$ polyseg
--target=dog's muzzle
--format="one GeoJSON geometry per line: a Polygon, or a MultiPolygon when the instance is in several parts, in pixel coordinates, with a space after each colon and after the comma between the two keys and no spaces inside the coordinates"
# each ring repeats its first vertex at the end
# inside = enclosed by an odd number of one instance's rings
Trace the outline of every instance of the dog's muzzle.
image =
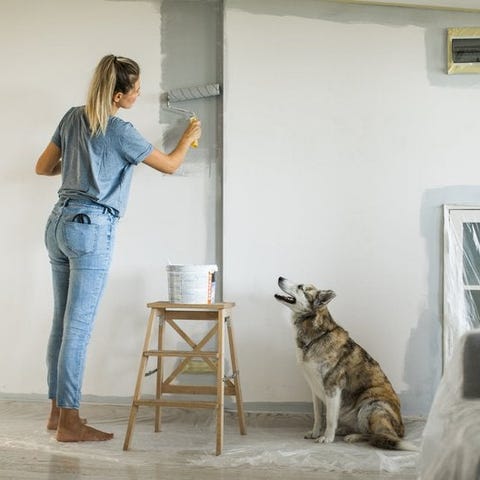
{"type": "Polygon", "coordinates": [[[294,304],[296,303],[296,299],[293,297],[284,295],[276,294],[274,295],[276,299],[290,304],[294,304]]]}

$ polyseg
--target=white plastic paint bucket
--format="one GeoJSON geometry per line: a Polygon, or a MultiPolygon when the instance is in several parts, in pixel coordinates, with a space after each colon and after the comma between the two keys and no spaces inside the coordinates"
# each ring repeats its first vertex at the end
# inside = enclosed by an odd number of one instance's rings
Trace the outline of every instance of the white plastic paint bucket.
{"type": "Polygon", "coordinates": [[[167,265],[166,267],[168,278],[168,286],[169,302],[176,303],[207,304],[215,303],[215,277],[218,270],[217,265],[180,265],[167,265]]]}

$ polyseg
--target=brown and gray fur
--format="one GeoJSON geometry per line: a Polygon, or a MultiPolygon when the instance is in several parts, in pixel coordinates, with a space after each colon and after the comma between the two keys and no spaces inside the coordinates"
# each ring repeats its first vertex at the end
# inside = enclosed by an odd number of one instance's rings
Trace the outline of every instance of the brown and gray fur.
{"type": "Polygon", "coordinates": [[[363,348],[350,338],[348,332],[336,323],[329,311],[327,305],[336,295],[332,290],[319,290],[312,285],[296,285],[281,276],[278,281],[279,288],[287,295],[276,294],[275,298],[292,310],[292,318],[296,335],[297,358],[312,392],[314,412],[314,424],[312,430],[306,434],[305,438],[311,438],[321,443],[329,443],[334,441],[335,434],[345,435],[344,440],[348,442],[367,441],[373,446],[386,449],[411,450],[419,450],[416,446],[402,440],[404,433],[404,426],[401,415],[399,399],[390,382],[378,364],[363,348]],[[323,423],[322,409],[325,408],[325,430],[323,423]]]}

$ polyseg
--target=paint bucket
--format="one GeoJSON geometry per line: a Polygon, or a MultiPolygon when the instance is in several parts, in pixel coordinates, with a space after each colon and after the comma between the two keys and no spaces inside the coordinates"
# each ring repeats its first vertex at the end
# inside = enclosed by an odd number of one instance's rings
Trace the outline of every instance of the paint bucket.
{"type": "Polygon", "coordinates": [[[215,303],[215,277],[218,270],[217,265],[180,265],[167,265],[166,267],[168,278],[168,289],[169,301],[173,303],[194,304],[208,304],[215,303]]]}

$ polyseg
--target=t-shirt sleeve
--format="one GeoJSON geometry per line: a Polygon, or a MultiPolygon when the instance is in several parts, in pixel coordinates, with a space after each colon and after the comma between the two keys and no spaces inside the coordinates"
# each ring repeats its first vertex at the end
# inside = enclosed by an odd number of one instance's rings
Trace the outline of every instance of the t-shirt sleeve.
{"type": "Polygon", "coordinates": [[[52,142],[60,148],[61,148],[61,130],[62,126],[64,123],[67,116],[73,111],[75,107],[71,107],[64,115],[60,121],[51,139],[52,142]]]}
{"type": "Polygon", "coordinates": [[[61,144],[60,129],[60,125],[58,125],[51,139],[51,140],[54,144],[60,148],[61,148],[61,144]]]}
{"type": "Polygon", "coordinates": [[[124,131],[121,140],[122,149],[126,159],[129,162],[136,165],[143,161],[153,150],[152,144],[145,139],[133,126],[131,123],[125,122],[124,131]]]}

